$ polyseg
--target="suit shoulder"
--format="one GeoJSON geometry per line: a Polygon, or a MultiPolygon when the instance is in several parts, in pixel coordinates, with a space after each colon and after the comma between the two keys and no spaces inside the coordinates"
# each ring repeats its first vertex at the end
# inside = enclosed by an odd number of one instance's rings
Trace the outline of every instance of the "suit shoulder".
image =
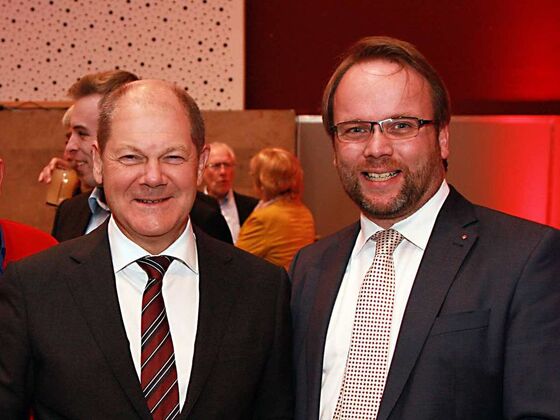
{"type": "Polygon", "coordinates": [[[254,197],[242,194],[234,191],[234,196],[235,200],[243,204],[248,205],[256,206],[258,202],[258,199],[254,197]]]}
{"type": "Polygon", "coordinates": [[[82,208],[88,205],[88,199],[92,193],[89,192],[84,192],[65,200],[59,205],[57,209],[57,213],[60,212],[72,211],[77,208],[82,208]]]}
{"type": "Polygon", "coordinates": [[[559,235],[560,230],[554,228],[549,226],[525,219],[482,206],[475,205],[475,212],[482,229],[490,232],[497,237],[503,237],[518,241],[536,240],[546,234],[559,235]]]}
{"type": "Polygon", "coordinates": [[[312,254],[323,254],[326,250],[343,243],[345,243],[350,240],[353,242],[358,234],[360,227],[359,221],[352,224],[317,241],[301,249],[299,253],[312,254]]]}
{"type": "Polygon", "coordinates": [[[278,266],[225,242],[216,239],[197,229],[197,242],[199,258],[215,259],[218,261],[223,261],[228,269],[234,272],[243,274],[243,278],[247,279],[256,278],[264,278],[271,277],[275,278],[282,275],[285,271],[283,267],[278,266]]]}

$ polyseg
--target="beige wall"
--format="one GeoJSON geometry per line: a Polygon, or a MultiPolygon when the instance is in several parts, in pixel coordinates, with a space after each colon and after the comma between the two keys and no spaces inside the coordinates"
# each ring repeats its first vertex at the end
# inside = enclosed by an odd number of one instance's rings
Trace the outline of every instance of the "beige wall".
{"type": "MultiPolygon", "coordinates": [[[[64,109],[34,109],[30,110],[11,111],[5,110],[0,113],[0,157],[5,161],[5,175],[0,196],[0,217],[15,220],[35,226],[50,233],[55,208],[45,204],[46,187],[36,181],[39,172],[52,156],[61,155],[64,145],[64,133],[60,122],[64,109]]],[[[273,145],[295,151],[295,115],[292,110],[280,111],[203,111],[207,130],[207,142],[220,141],[228,143],[235,149],[238,159],[236,189],[244,193],[251,193],[251,182],[248,175],[248,159],[261,148],[273,145]]]]}

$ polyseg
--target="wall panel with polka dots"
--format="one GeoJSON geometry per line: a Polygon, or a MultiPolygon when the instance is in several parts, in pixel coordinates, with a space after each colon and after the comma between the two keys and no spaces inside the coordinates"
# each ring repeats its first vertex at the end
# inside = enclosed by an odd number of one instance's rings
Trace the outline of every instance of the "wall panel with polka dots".
{"type": "Polygon", "coordinates": [[[67,100],[66,93],[68,87],[82,75],[93,72],[114,69],[126,69],[144,78],[159,78],[175,82],[187,89],[202,109],[242,109],[244,104],[244,0],[96,0],[5,0],[0,3],[0,101],[56,101],[67,100]]]}

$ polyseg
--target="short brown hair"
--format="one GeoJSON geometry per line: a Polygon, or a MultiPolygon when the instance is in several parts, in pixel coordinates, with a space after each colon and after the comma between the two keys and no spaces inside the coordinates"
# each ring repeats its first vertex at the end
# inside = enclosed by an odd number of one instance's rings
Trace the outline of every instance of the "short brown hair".
{"type": "MultiPolygon", "coordinates": [[[[100,112],[97,138],[100,151],[102,152],[111,134],[111,125],[114,113],[120,99],[125,96],[128,92],[134,88],[136,83],[123,85],[103,97],[100,102],[99,106],[100,112]]],[[[177,99],[182,106],[189,120],[191,127],[191,139],[196,149],[199,156],[205,144],[205,133],[204,122],[200,111],[195,101],[182,89],[171,83],[166,83],[169,88],[175,95],[177,99]]]]}
{"type": "Polygon", "coordinates": [[[130,72],[122,70],[112,70],[101,72],[88,74],[82,77],[69,88],[68,92],[68,96],[75,100],[94,94],[104,95],[116,89],[122,85],[139,79],[136,75],[130,72]]]}
{"type": "Polygon", "coordinates": [[[377,59],[381,59],[397,63],[403,67],[408,66],[417,72],[426,79],[431,89],[432,104],[434,113],[434,119],[438,128],[449,124],[451,114],[449,97],[448,92],[443,81],[436,71],[422,54],[410,43],[390,37],[378,36],[374,36],[361,39],[349,49],[331,77],[324,91],[322,108],[323,124],[327,132],[333,136],[334,116],[333,106],[335,93],[341,80],[348,70],[356,64],[377,59]]]}
{"type": "Polygon", "coordinates": [[[301,195],[303,187],[303,172],[300,164],[295,155],[285,149],[279,148],[265,148],[258,152],[250,161],[250,171],[257,188],[262,191],[267,200],[286,194],[295,199],[299,199],[301,195]]]}

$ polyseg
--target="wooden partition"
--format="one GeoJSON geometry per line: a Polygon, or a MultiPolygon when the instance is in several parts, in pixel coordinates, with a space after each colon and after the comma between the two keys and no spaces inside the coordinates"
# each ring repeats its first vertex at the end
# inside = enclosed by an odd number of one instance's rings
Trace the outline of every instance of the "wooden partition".
{"type": "MultiPolygon", "coordinates": [[[[61,123],[61,119],[65,110],[60,108],[47,108],[43,109],[7,110],[0,111],[0,156],[5,162],[5,175],[0,196],[0,217],[18,221],[35,226],[50,233],[55,208],[45,204],[46,186],[37,182],[38,174],[51,157],[60,156],[64,147],[65,138],[61,123]]],[[[290,110],[259,110],[255,111],[211,111],[203,112],[206,124],[206,142],[219,141],[230,144],[236,152],[238,163],[236,170],[236,190],[245,193],[252,193],[251,181],[248,175],[248,162],[251,156],[263,147],[274,146],[283,147],[291,151],[295,151],[295,113],[290,110]]]]}

